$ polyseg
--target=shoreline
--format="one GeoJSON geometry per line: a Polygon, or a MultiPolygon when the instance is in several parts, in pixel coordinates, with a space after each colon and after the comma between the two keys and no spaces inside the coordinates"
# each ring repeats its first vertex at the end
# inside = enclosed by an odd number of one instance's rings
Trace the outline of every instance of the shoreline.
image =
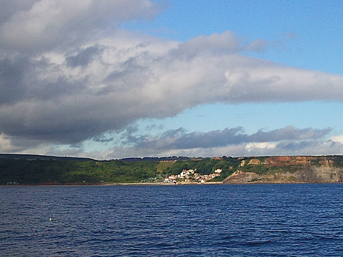
{"type": "Polygon", "coordinates": [[[169,183],[162,183],[164,182],[156,183],[136,183],[138,182],[130,183],[114,183],[92,184],[34,184],[28,185],[30,184],[4,185],[0,185],[0,187],[20,187],[49,186],[174,186],[193,185],[197,186],[202,185],[269,185],[280,184],[278,185],[285,184],[340,184],[343,182],[322,182],[314,181],[312,182],[267,182],[239,183],[233,183],[213,182],[199,183],[185,182],[175,183],[177,184],[169,183]]]}
{"type": "Polygon", "coordinates": [[[182,182],[174,184],[172,183],[165,183],[161,182],[153,183],[144,183],[135,182],[131,183],[111,183],[91,184],[41,184],[26,184],[6,185],[0,185],[0,187],[4,187],[31,186],[131,186],[129,185],[138,186],[148,186],[152,185],[161,186],[168,186],[189,185],[211,185],[224,184],[221,182],[212,182],[202,183],[182,182]]]}

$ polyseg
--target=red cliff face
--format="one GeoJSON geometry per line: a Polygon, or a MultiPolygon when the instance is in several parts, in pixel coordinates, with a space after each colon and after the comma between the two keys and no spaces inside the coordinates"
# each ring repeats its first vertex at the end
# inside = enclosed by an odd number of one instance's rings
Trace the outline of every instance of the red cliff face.
{"type": "Polygon", "coordinates": [[[295,157],[296,166],[297,165],[306,165],[310,162],[311,158],[310,160],[311,157],[306,157],[299,156],[295,157]]]}
{"type": "Polygon", "coordinates": [[[266,158],[265,163],[268,166],[278,166],[278,167],[294,165],[306,165],[310,162],[312,157],[296,156],[291,156],[293,157],[287,156],[276,156],[274,157],[270,157],[266,158]]]}
{"type": "Polygon", "coordinates": [[[223,183],[231,184],[258,183],[322,183],[343,182],[343,169],[342,164],[339,165],[330,158],[322,156],[315,157],[305,156],[277,156],[273,157],[266,157],[263,162],[262,158],[247,158],[241,161],[246,165],[241,165],[234,173],[223,181],[223,183]]]}
{"type": "Polygon", "coordinates": [[[265,160],[266,165],[273,166],[286,166],[291,165],[291,158],[287,156],[280,156],[278,157],[272,157],[266,158],[266,162],[265,160]]]}

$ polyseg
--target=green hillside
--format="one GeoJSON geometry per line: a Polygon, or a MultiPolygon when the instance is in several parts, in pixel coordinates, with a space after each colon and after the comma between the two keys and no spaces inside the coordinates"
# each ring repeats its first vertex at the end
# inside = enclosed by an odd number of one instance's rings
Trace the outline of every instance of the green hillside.
{"type": "Polygon", "coordinates": [[[198,182],[202,180],[207,181],[224,181],[228,183],[245,183],[249,177],[249,182],[258,181],[267,182],[290,180],[301,182],[343,182],[343,156],[291,157],[287,156],[281,157],[255,157],[235,158],[231,157],[191,159],[189,158],[160,160],[159,158],[138,158],[127,160],[119,160],[101,161],[73,158],[46,158],[41,156],[36,159],[26,158],[5,158],[3,155],[0,159],[0,185],[14,185],[19,184],[23,185],[54,184],[92,184],[125,183],[165,182],[165,178],[172,175],[179,175],[183,171],[191,170],[194,172],[181,179],[177,178],[177,182],[198,182]]]}
{"type": "Polygon", "coordinates": [[[216,169],[224,169],[221,177],[215,179],[222,180],[230,174],[238,164],[237,159],[233,158],[226,158],[222,160],[215,160],[208,158],[200,160],[179,160],[170,161],[148,160],[130,161],[118,160],[104,161],[67,159],[46,159],[42,158],[36,159],[30,159],[0,158],[0,184],[4,185],[9,184],[19,184],[23,185],[42,184],[91,184],[114,183],[151,182],[162,182],[166,176],[180,173],[183,169],[196,169],[199,174],[209,174],[216,169]]]}

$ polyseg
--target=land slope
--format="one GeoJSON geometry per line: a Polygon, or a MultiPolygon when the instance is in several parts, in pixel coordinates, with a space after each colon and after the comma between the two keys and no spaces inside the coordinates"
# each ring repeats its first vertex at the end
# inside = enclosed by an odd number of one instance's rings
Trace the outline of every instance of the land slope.
{"type": "Polygon", "coordinates": [[[328,183],[343,182],[343,175],[342,156],[277,156],[279,157],[251,158],[242,159],[240,164],[234,172],[223,181],[224,184],[234,184],[257,183],[328,183]]]}
{"type": "Polygon", "coordinates": [[[176,180],[177,183],[205,183],[214,182],[228,184],[261,183],[328,183],[343,182],[343,156],[285,156],[263,157],[240,157],[194,158],[182,157],[150,158],[141,158],[101,161],[83,158],[25,155],[0,155],[0,185],[78,184],[102,184],[125,183],[165,183],[176,180]],[[189,174],[183,177],[179,174],[189,174]]]}

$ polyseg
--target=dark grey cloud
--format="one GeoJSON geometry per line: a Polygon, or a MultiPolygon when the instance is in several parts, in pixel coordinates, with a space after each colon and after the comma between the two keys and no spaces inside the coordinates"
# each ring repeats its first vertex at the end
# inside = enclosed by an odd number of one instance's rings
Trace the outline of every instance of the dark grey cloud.
{"type": "MultiPolygon", "coordinates": [[[[2,85],[7,85],[9,90],[2,86],[3,95],[9,95],[14,92],[13,97],[4,97],[9,104],[0,109],[0,130],[8,135],[52,142],[74,143],[94,137],[106,132],[118,130],[141,118],[162,118],[175,115],[185,109],[199,104],[219,102],[277,101],[288,101],[300,96],[302,92],[295,94],[293,90],[303,91],[302,87],[295,89],[293,85],[297,83],[304,84],[306,80],[296,81],[289,88],[283,88],[282,72],[291,73],[289,69],[251,58],[231,55],[210,58],[210,65],[205,61],[209,58],[197,57],[183,63],[179,58],[173,59],[168,51],[163,53],[169,57],[164,60],[161,55],[150,48],[158,49],[165,46],[135,45],[130,48],[126,46],[100,48],[97,43],[92,47],[80,48],[72,55],[74,59],[68,59],[56,63],[49,57],[27,62],[3,61],[3,66],[8,68],[2,76],[2,85]],[[275,75],[269,73],[276,69],[281,74],[275,75]]],[[[333,94],[329,90],[322,93],[319,89],[316,93],[312,91],[319,98],[326,94],[333,94]]],[[[301,79],[307,71],[294,70],[295,75],[299,72],[301,79]]],[[[225,136],[235,132],[228,130],[217,134],[225,136]]],[[[303,99],[312,95],[304,89],[303,99]]],[[[195,135],[189,135],[185,142],[191,141],[195,135]]],[[[222,139],[213,137],[214,143],[222,139]]],[[[308,72],[311,77],[319,75],[308,72]]],[[[341,96],[336,92],[332,97],[341,96]]],[[[324,74],[323,80],[330,76],[324,74]]],[[[207,139],[202,138],[204,146],[207,139]]],[[[259,136],[264,136],[261,131],[259,136]]]]}
{"type": "Polygon", "coordinates": [[[76,92],[81,93],[85,88],[83,84],[87,82],[86,79],[82,79],[75,81],[68,79],[65,75],[57,74],[54,76],[49,76],[46,70],[49,70],[50,74],[59,73],[58,69],[61,69],[47,60],[43,58],[40,60],[33,60],[25,56],[17,56],[13,58],[6,58],[0,59],[0,106],[5,104],[7,107],[15,104],[19,102],[38,101],[42,100],[47,101],[57,99],[62,96],[70,95],[76,92]],[[43,74],[44,78],[40,78],[43,74]]]}
{"type": "Polygon", "coordinates": [[[35,2],[37,2],[37,0],[10,0],[12,1],[5,0],[1,0],[0,3],[1,8],[0,9],[0,25],[5,22],[8,21],[11,16],[16,13],[22,11],[26,11],[30,9],[35,2]]]}
{"type": "MultiPolygon", "coordinates": [[[[239,102],[287,101],[341,98],[342,94],[338,85],[343,78],[327,74],[284,67],[273,63],[233,54],[211,56],[199,54],[191,59],[183,60],[176,56],[171,55],[170,48],[178,47],[175,43],[153,42],[151,38],[133,40],[123,43],[114,40],[106,44],[99,42],[83,47],[79,47],[71,53],[49,53],[39,58],[30,58],[25,62],[16,61],[17,59],[3,59],[2,64],[5,72],[0,76],[3,101],[7,101],[7,105],[0,108],[0,131],[7,135],[50,142],[75,143],[94,137],[109,131],[117,131],[142,118],[161,118],[173,116],[185,109],[201,104],[220,102],[234,103],[239,102]],[[324,84],[333,90],[321,91],[324,84]],[[143,45],[141,41],[150,42],[143,45]]],[[[220,136],[232,135],[235,131],[227,130],[219,133],[217,138],[211,135],[213,142],[221,141],[220,136]]],[[[185,140],[191,145],[193,135],[189,135],[185,140]]],[[[206,145],[206,136],[201,144],[206,145]]]]}
{"type": "Polygon", "coordinates": [[[93,46],[87,47],[85,50],[81,49],[76,55],[70,56],[66,58],[66,61],[68,65],[74,68],[78,66],[86,66],[91,62],[93,58],[101,52],[101,49],[96,45],[97,46],[93,46]]]}
{"type": "Polygon", "coordinates": [[[310,140],[288,141],[280,142],[270,151],[264,149],[260,149],[260,155],[266,155],[266,153],[270,155],[341,155],[343,148],[343,144],[339,142],[334,142],[330,140],[310,140]]]}
{"type": "Polygon", "coordinates": [[[224,147],[230,145],[235,145],[247,143],[272,142],[299,140],[303,142],[307,142],[304,140],[312,140],[321,138],[327,135],[332,129],[312,129],[308,128],[304,129],[297,129],[291,126],[287,126],[287,127],[270,131],[264,131],[260,130],[253,134],[249,135],[243,132],[245,131],[241,127],[235,128],[227,128],[223,130],[210,131],[205,133],[193,132],[188,133],[182,128],[175,130],[166,131],[160,137],[154,137],[146,135],[136,137],[131,135],[129,135],[126,143],[131,143],[135,148],[142,149],[156,149],[161,150],[180,149],[203,148],[224,147]]]}
{"type": "Polygon", "coordinates": [[[295,141],[289,142],[282,142],[277,145],[277,147],[283,150],[290,151],[298,151],[301,149],[312,147],[316,147],[318,144],[319,143],[315,141],[311,141],[299,140],[301,141],[293,142],[295,141]]]}
{"type": "Polygon", "coordinates": [[[301,129],[297,129],[292,126],[287,126],[287,127],[280,129],[278,129],[267,132],[260,130],[256,133],[250,136],[248,140],[252,142],[276,142],[282,140],[302,140],[315,139],[322,138],[327,135],[333,130],[329,128],[323,129],[315,129],[309,128],[301,129]]]}
{"type": "Polygon", "coordinates": [[[148,19],[152,18],[165,7],[165,5],[147,0],[118,0],[114,1],[102,0],[92,0],[88,1],[76,0],[71,1],[61,0],[43,0],[29,1],[13,0],[13,4],[7,4],[12,1],[1,0],[0,3],[4,8],[0,13],[0,47],[4,47],[9,50],[16,51],[23,53],[34,53],[56,49],[63,49],[76,43],[83,42],[92,38],[100,36],[103,32],[112,30],[114,26],[118,26],[120,23],[134,19],[148,19]]]}
{"type": "Polygon", "coordinates": [[[203,54],[207,55],[228,54],[237,52],[240,48],[240,44],[236,37],[235,33],[231,31],[226,31],[221,34],[215,33],[207,37],[203,35],[199,36],[188,41],[180,44],[177,49],[172,49],[170,53],[174,58],[176,57],[188,59],[188,60],[193,58],[199,55],[203,55],[203,54]]]}
{"type": "Polygon", "coordinates": [[[246,44],[247,45],[241,49],[246,50],[260,52],[264,52],[268,50],[269,48],[273,48],[283,52],[286,48],[286,44],[287,42],[296,38],[296,34],[293,32],[289,32],[281,35],[281,37],[274,41],[261,39],[256,39],[251,42],[246,44]]]}
{"type": "Polygon", "coordinates": [[[25,58],[20,58],[10,59],[7,58],[0,60],[0,106],[5,104],[9,104],[23,99],[26,93],[26,86],[24,80],[25,75],[25,71],[27,70],[29,65],[29,61],[25,58]]]}
{"type": "Polygon", "coordinates": [[[99,135],[101,136],[94,137],[93,139],[95,142],[106,143],[113,141],[115,139],[112,137],[107,137],[103,135],[99,135]]]}
{"type": "MultiPolygon", "coordinates": [[[[117,132],[140,119],[173,117],[184,110],[198,105],[214,103],[279,102],[318,100],[343,101],[343,77],[337,75],[283,66],[275,63],[241,55],[247,48],[247,44],[241,44],[234,33],[230,31],[208,36],[200,36],[185,42],[169,41],[123,30],[119,26],[126,21],[152,18],[164,7],[153,0],[125,0],[109,1],[105,0],[75,1],[60,0],[12,1],[0,0],[0,5],[5,7],[0,12],[0,133],[11,139],[35,144],[52,143],[74,144],[93,138],[99,141],[106,140],[98,136],[110,131],[117,132]]],[[[211,147],[260,140],[277,140],[281,138],[297,138],[298,130],[287,129],[267,133],[260,131],[253,135],[246,135],[240,128],[204,133],[187,133],[183,131],[168,131],[164,136],[172,141],[166,143],[158,138],[152,138],[150,144],[146,136],[137,139],[129,138],[128,143],[137,140],[136,147],[174,148],[211,147]]],[[[309,130],[300,132],[304,138],[311,138],[311,133],[318,137],[326,131],[309,130]]],[[[265,43],[257,42],[255,50],[262,49],[265,43]]]]}

